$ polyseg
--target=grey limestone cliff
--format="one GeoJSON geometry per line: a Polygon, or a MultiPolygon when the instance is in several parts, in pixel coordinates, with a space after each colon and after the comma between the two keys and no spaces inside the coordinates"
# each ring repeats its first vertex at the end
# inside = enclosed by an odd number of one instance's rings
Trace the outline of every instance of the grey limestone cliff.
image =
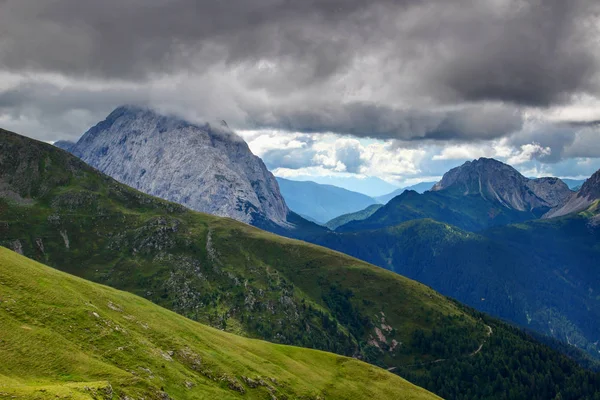
{"type": "Polygon", "coordinates": [[[566,184],[557,178],[547,178],[529,179],[520,174],[517,170],[510,166],[494,159],[480,158],[480,159],[468,162],[447,172],[439,183],[433,186],[432,191],[451,190],[464,195],[479,195],[490,201],[496,201],[508,208],[520,211],[531,211],[539,209],[549,209],[560,206],[568,200],[572,193],[566,184]]]}
{"type": "Polygon", "coordinates": [[[178,203],[197,211],[228,217],[248,223],[267,220],[282,226],[287,225],[286,219],[289,212],[275,179],[265,166],[261,159],[252,153],[246,143],[223,123],[213,126],[209,124],[195,125],[176,117],[161,115],[151,110],[132,106],[124,106],[116,109],[104,120],[86,132],[75,145],[67,149],[92,166],[123,183],[149,194],[178,203]]]}

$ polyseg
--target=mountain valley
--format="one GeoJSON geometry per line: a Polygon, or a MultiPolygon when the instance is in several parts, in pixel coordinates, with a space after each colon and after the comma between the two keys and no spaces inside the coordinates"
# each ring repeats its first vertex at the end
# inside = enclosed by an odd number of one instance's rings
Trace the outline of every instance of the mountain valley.
{"type": "MultiPolygon", "coordinates": [[[[59,149],[2,130],[0,144],[0,166],[3,195],[0,201],[0,244],[29,257],[78,276],[134,293],[185,316],[230,332],[280,343],[320,349],[355,357],[386,368],[439,395],[451,398],[473,398],[467,393],[473,374],[467,379],[456,373],[441,381],[435,378],[443,368],[478,371],[474,376],[496,376],[515,351],[522,355],[523,359],[536,360],[530,373],[517,369],[494,380],[498,389],[510,387],[535,399],[547,390],[567,398],[592,398],[591,390],[599,382],[597,376],[582,369],[570,360],[515,329],[448,299],[414,281],[327,249],[275,236],[235,221],[190,211],[178,205],[157,199],[128,188],[101,174],[59,149]],[[541,387],[531,388],[527,383],[531,374],[546,376],[553,367],[563,371],[541,387]],[[443,358],[448,365],[430,363],[443,358]],[[591,382],[591,386],[580,385],[581,379],[591,382]]],[[[480,398],[495,398],[493,391],[488,395],[480,398]]]]}

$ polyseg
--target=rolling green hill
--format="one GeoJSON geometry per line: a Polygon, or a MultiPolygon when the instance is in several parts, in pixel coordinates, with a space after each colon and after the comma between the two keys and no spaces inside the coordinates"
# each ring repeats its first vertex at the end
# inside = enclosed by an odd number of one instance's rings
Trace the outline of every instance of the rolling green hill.
{"type": "Polygon", "coordinates": [[[466,308],[419,283],[345,255],[317,246],[276,236],[235,221],[194,212],[133,190],[103,175],[62,150],[2,130],[0,139],[0,244],[46,264],[84,278],[131,292],[185,316],[229,332],[273,342],[314,348],[355,357],[388,368],[442,396],[455,399],[493,399],[510,388],[526,398],[543,399],[560,394],[563,398],[591,398],[600,381],[597,376],[580,368],[573,362],[515,330],[466,308]],[[507,373],[506,368],[515,356],[529,367],[507,373]],[[484,387],[473,389],[473,379],[490,382],[484,387]],[[451,375],[440,372],[449,365],[453,365],[451,375]],[[531,386],[532,376],[540,383],[531,386]]]}
{"type": "Polygon", "coordinates": [[[131,397],[157,399],[264,399],[268,398],[343,399],[370,398],[385,399],[433,399],[438,397],[388,372],[360,361],[323,352],[244,338],[199,324],[133,295],[83,280],[34,262],[7,249],[0,249],[0,398],[34,399],[39,398],[106,399],[131,397]]]}

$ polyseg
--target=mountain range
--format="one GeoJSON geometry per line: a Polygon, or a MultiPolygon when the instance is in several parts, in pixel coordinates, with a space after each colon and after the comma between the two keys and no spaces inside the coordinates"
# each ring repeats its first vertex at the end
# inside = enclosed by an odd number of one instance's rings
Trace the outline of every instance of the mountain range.
{"type": "Polygon", "coordinates": [[[387,194],[398,189],[398,186],[390,183],[380,178],[372,176],[355,176],[311,175],[295,175],[291,176],[280,176],[289,180],[300,181],[312,181],[319,184],[335,186],[344,189],[360,193],[373,198],[387,194]]]}
{"type": "Polygon", "coordinates": [[[415,191],[406,191],[394,198],[368,218],[360,221],[353,221],[339,227],[336,231],[343,232],[369,230],[392,226],[415,219],[429,218],[454,225],[464,230],[477,231],[490,227],[515,223],[538,218],[550,210],[563,205],[572,194],[571,190],[558,178],[548,178],[530,179],[526,178],[513,168],[493,159],[481,158],[472,162],[468,162],[447,172],[439,182],[433,186],[431,190],[420,194],[415,191]]]}
{"type": "MultiPolygon", "coordinates": [[[[285,219],[270,220],[263,214],[250,220],[238,215],[238,219],[285,236],[299,238],[344,252],[423,282],[446,294],[477,308],[583,348],[595,355],[595,323],[582,330],[579,308],[569,309],[567,301],[556,304],[549,301],[546,287],[536,284],[524,286],[514,280],[519,274],[505,275],[505,264],[524,265],[522,279],[530,279],[534,266],[545,264],[538,272],[556,277],[556,257],[568,253],[569,245],[563,243],[562,250],[554,259],[547,259],[544,241],[539,241],[526,250],[527,257],[515,251],[507,251],[504,247],[515,248],[514,244],[498,239],[504,237],[508,240],[511,224],[525,223],[538,229],[544,225],[532,225],[529,221],[583,211],[592,205],[597,196],[591,188],[593,181],[578,192],[572,192],[565,183],[556,178],[527,179],[513,168],[496,160],[481,158],[448,171],[440,181],[422,194],[407,189],[383,206],[373,205],[335,218],[324,225],[338,233],[334,235],[306,219],[322,222],[326,211],[333,215],[349,205],[349,198],[368,204],[370,197],[315,183],[289,181],[280,179],[279,183],[294,211],[300,211],[307,219],[289,211],[285,219]],[[430,265],[425,274],[419,266],[434,262],[430,250],[440,248],[435,254],[446,254],[446,262],[456,267],[440,270],[430,265]],[[482,276],[473,259],[491,269],[482,276]],[[488,233],[495,226],[499,231],[491,242],[488,233]],[[476,291],[467,280],[478,280],[476,291]],[[492,261],[486,261],[494,251],[499,255],[492,261]],[[513,300],[505,303],[504,295],[513,300]],[[472,254],[465,257],[465,248],[472,254]],[[468,271],[455,275],[460,269],[468,271]],[[551,321],[552,326],[541,321],[551,321]],[[477,237],[468,233],[477,232],[477,237]]],[[[106,121],[115,120],[115,116],[124,113],[126,133],[141,120],[142,126],[156,127],[155,120],[163,118],[171,124],[186,124],[172,117],[163,117],[147,110],[125,107],[114,111],[106,121]]],[[[593,309],[577,291],[584,279],[596,279],[583,273],[570,285],[580,307],[593,309]]],[[[79,155],[77,148],[90,148],[86,137],[95,136],[93,127],[76,145],[63,144],[69,151],[79,155]]],[[[587,231],[581,230],[579,247],[592,247],[594,236],[585,236],[587,231]]],[[[155,131],[142,134],[158,143],[162,140],[177,143],[168,136],[165,140],[155,131]]],[[[115,136],[122,142],[124,136],[116,126],[117,133],[101,129],[104,139],[115,136]]],[[[117,152],[116,160],[125,164],[132,163],[131,158],[117,152]]],[[[167,188],[159,193],[162,198],[178,200],[167,188]]],[[[214,179],[212,185],[227,187],[218,191],[226,191],[230,183],[214,179]]],[[[562,290],[560,281],[550,279],[552,290],[562,290]]],[[[230,153],[229,147],[219,147],[221,160],[230,153]]],[[[127,182],[127,174],[113,173],[114,178],[127,182]]],[[[282,198],[278,188],[271,198],[282,198]]],[[[177,155],[177,146],[172,144],[170,152],[177,155]]],[[[246,157],[255,158],[243,145],[246,157]]],[[[147,193],[158,194],[138,184],[147,193]]],[[[115,125],[105,121],[98,126],[115,125]]],[[[555,235],[560,236],[567,234],[559,230],[555,235]]],[[[90,165],[102,166],[97,160],[90,165]]],[[[270,176],[262,169],[261,176],[270,176]]],[[[220,207],[217,198],[213,207],[220,207]]],[[[104,155],[115,152],[109,148],[104,155]]],[[[189,160],[181,165],[194,164],[189,160]]],[[[236,142],[242,139],[230,136],[236,142]]],[[[160,163],[153,168],[162,168],[160,163]]]]}
{"type": "MultiPolygon", "coordinates": [[[[591,354],[596,354],[596,324],[585,323],[581,309],[595,310],[595,306],[580,289],[587,279],[593,282],[595,277],[585,271],[567,279],[558,272],[556,259],[568,266],[580,258],[565,256],[573,248],[579,248],[581,253],[593,255],[595,232],[583,227],[591,226],[589,221],[563,225],[552,235],[559,237],[571,235],[549,259],[545,244],[553,239],[537,240],[527,249],[510,241],[512,224],[526,224],[528,230],[541,231],[540,238],[551,234],[544,227],[555,225],[534,224],[530,221],[584,211],[597,200],[593,179],[577,193],[558,178],[526,178],[513,168],[496,160],[483,158],[466,163],[447,172],[439,182],[423,193],[407,189],[383,206],[368,204],[372,198],[321,184],[283,180],[270,184],[272,176],[234,133],[222,126],[214,134],[209,124],[202,128],[171,117],[165,117],[147,110],[123,106],[87,133],[75,145],[63,144],[65,148],[126,184],[130,178],[123,165],[134,169],[143,164],[147,154],[169,153],[173,157],[151,165],[152,171],[145,184],[131,184],[143,191],[190,206],[181,200],[178,187],[201,192],[208,181],[217,193],[227,193],[234,186],[258,188],[256,192],[273,191],[269,196],[255,196],[283,204],[276,209],[287,210],[286,202],[279,191],[279,186],[294,210],[307,217],[288,211],[276,217],[260,211],[260,201],[241,214],[231,213],[231,197],[223,207],[215,197],[210,206],[227,210],[226,215],[288,237],[299,238],[344,252],[423,282],[444,293],[479,309],[587,350],[591,354]],[[208,174],[211,179],[188,185],[179,172],[185,165],[189,171],[198,171],[198,162],[190,157],[167,168],[168,174],[156,171],[175,161],[184,128],[189,129],[192,137],[212,138],[215,134],[224,145],[213,145],[214,139],[186,146],[191,149],[189,154],[199,151],[208,152],[211,165],[228,164],[231,158],[253,160],[241,165],[240,171],[249,163],[256,166],[263,183],[247,183],[253,179],[240,173],[228,181],[208,174]],[[363,204],[354,206],[360,210],[337,216],[320,227],[307,220],[323,223],[328,213],[334,215],[353,205],[349,198],[363,204]],[[573,298],[572,302],[550,300],[548,288],[565,291],[565,298],[573,298]],[[546,283],[522,285],[536,276],[548,276],[546,283]],[[506,274],[506,265],[521,266],[519,273],[506,274]],[[445,268],[437,261],[443,253],[445,268]],[[128,139],[133,133],[145,139],[128,139]],[[482,275],[479,265],[485,265],[487,272],[482,275]],[[577,245],[568,244],[576,238],[580,238],[577,245]],[[99,146],[106,140],[113,145],[99,146]],[[148,146],[154,151],[140,150],[148,146]],[[570,310],[569,304],[579,304],[570,310]]],[[[583,261],[569,269],[587,271],[583,261]]],[[[238,204],[248,197],[241,196],[246,190],[234,201],[238,204]]]]}
{"type": "Polygon", "coordinates": [[[295,181],[282,178],[277,179],[281,193],[290,209],[302,216],[319,223],[324,224],[332,219],[342,215],[358,211],[377,203],[375,199],[360,193],[351,191],[331,185],[324,185],[309,181],[295,181]]]}
{"type": "Polygon", "coordinates": [[[557,179],[529,180],[514,174],[509,167],[492,160],[479,160],[464,165],[440,182],[433,191],[420,195],[415,192],[406,192],[361,221],[350,222],[337,228],[336,232],[312,238],[313,242],[341,251],[424,283],[441,292],[473,307],[587,350],[592,356],[599,357],[597,342],[600,335],[600,303],[596,291],[600,284],[600,275],[596,267],[600,254],[600,219],[598,205],[600,201],[600,170],[587,180],[578,192],[567,192],[557,179]],[[509,186],[498,183],[497,179],[507,174],[518,184],[509,186]],[[491,166],[490,170],[482,172],[483,166],[491,166]],[[556,187],[560,196],[552,192],[556,187]]]}
{"type": "MultiPolygon", "coordinates": [[[[600,377],[513,327],[465,307],[410,279],[325,248],[272,235],[237,221],[191,211],[179,205],[155,198],[118,183],[63,150],[0,130],[0,245],[66,272],[136,294],[190,318],[236,334],[350,355],[386,368],[445,398],[493,398],[512,391],[524,398],[592,398],[600,389],[600,377]],[[473,381],[487,382],[481,388],[473,386],[473,381]]],[[[201,359],[199,371],[221,371],[220,389],[243,387],[248,392],[262,371],[280,382],[291,380],[289,358],[271,358],[272,366],[243,367],[259,361],[246,351],[237,351],[245,342],[233,338],[227,346],[207,328],[200,345],[177,319],[141,300],[107,291],[92,295],[97,286],[73,280],[14,256],[2,276],[2,285],[10,288],[11,295],[2,294],[0,315],[10,317],[11,325],[2,325],[12,338],[28,338],[38,349],[45,341],[29,334],[28,326],[55,341],[80,340],[77,349],[106,363],[126,370],[133,364],[138,385],[180,393],[183,376],[198,379],[192,369],[180,369],[165,356],[147,351],[157,348],[181,364],[180,348],[193,354],[207,347],[221,349],[201,359]],[[56,327],[42,319],[49,312],[63,313],[56,327]],[[99,335],[94,335],[94,311],[105,321],[99,335]],[[133,340],[127,348],[128,336],[140,332],[146,332],[143,343],[133,340]],[[123,345],[104,352],[115,336],[122,337],[123,345]],[[161,325],[160,338],[141,328],[161,325]],[[212,368],[224,359],[229,359],[227,366],[212,368]],[[169,369],[158,366],[162,356],[169,369]],[[156,322],[147,324],[151,314],[156,322]],[[44,301],[53,302],[46,310],[44,301]]],[[[369,392],[362,374],[369,370],[347,364],[347,374],[327,386],[323,396],[345,393],[334,384],[352,385],[361,398],[385,389],[385,384],[369,392]]],[[[43,349],[55,365],[53,369],[27,368],[31,380],[44,379],[53,391],[62,378],[51,371],[73,371],[73,361],[48,352],[63,347],[47,346],[43,349]]],[[[310,377],[281,386],[288,393],[301,393],[308,385],[317,390],[343,360],[325,357],[319,367],[324,369],[322,378],[310,377]]],[[[2,379],[23,390],[22,374],[13,363],[0,366],[2,379]]],[[[254,350],[268,357],[279,351],[289,354],[293,351],[256,344],[254,350]]],[[[65,379],[82,383],[99,376],[98,369],[87,369],[87,373],[65,379]]],[[[31,353],[22,351],[10,356],[25,360],[31,353]]],[[[1,352],[16,348],[5,344],[3,334],[1,352]]],[[[105,388],[106,384],[96,383],[88,388],[105,388]]],[[[117,378],[104,372],[104,380],[117,378]]],[[[391,399],[399,392],[386,392],[391,399]]]]}
{"type": "Polygon", "coordinates": [[[573,191],[578,191],[585,182],[585,179],[577,179],[561,178],[562,181],[573,191]]]}

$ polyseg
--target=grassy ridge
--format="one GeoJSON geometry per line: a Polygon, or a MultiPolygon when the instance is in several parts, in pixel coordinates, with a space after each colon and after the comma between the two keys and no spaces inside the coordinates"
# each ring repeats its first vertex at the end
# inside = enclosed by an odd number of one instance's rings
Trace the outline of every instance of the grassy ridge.
{"type": "Polygon", "coordinates": [[[151,398],[194,398],[201,399],[268,398],[271,394],[276,398],[334,398],[338,399],[379,398],[433,399],[437,397],[385,371],[362,362],[318,351],[280,345],[239,337],[196,323],[133,295],[86,281],[41,265],[4,248],[0,248],[0,384],[0,396],[15,396],[19,398],[43,398],[68,395],[72,398],[109,398],[123,395],[151,398]]]}

